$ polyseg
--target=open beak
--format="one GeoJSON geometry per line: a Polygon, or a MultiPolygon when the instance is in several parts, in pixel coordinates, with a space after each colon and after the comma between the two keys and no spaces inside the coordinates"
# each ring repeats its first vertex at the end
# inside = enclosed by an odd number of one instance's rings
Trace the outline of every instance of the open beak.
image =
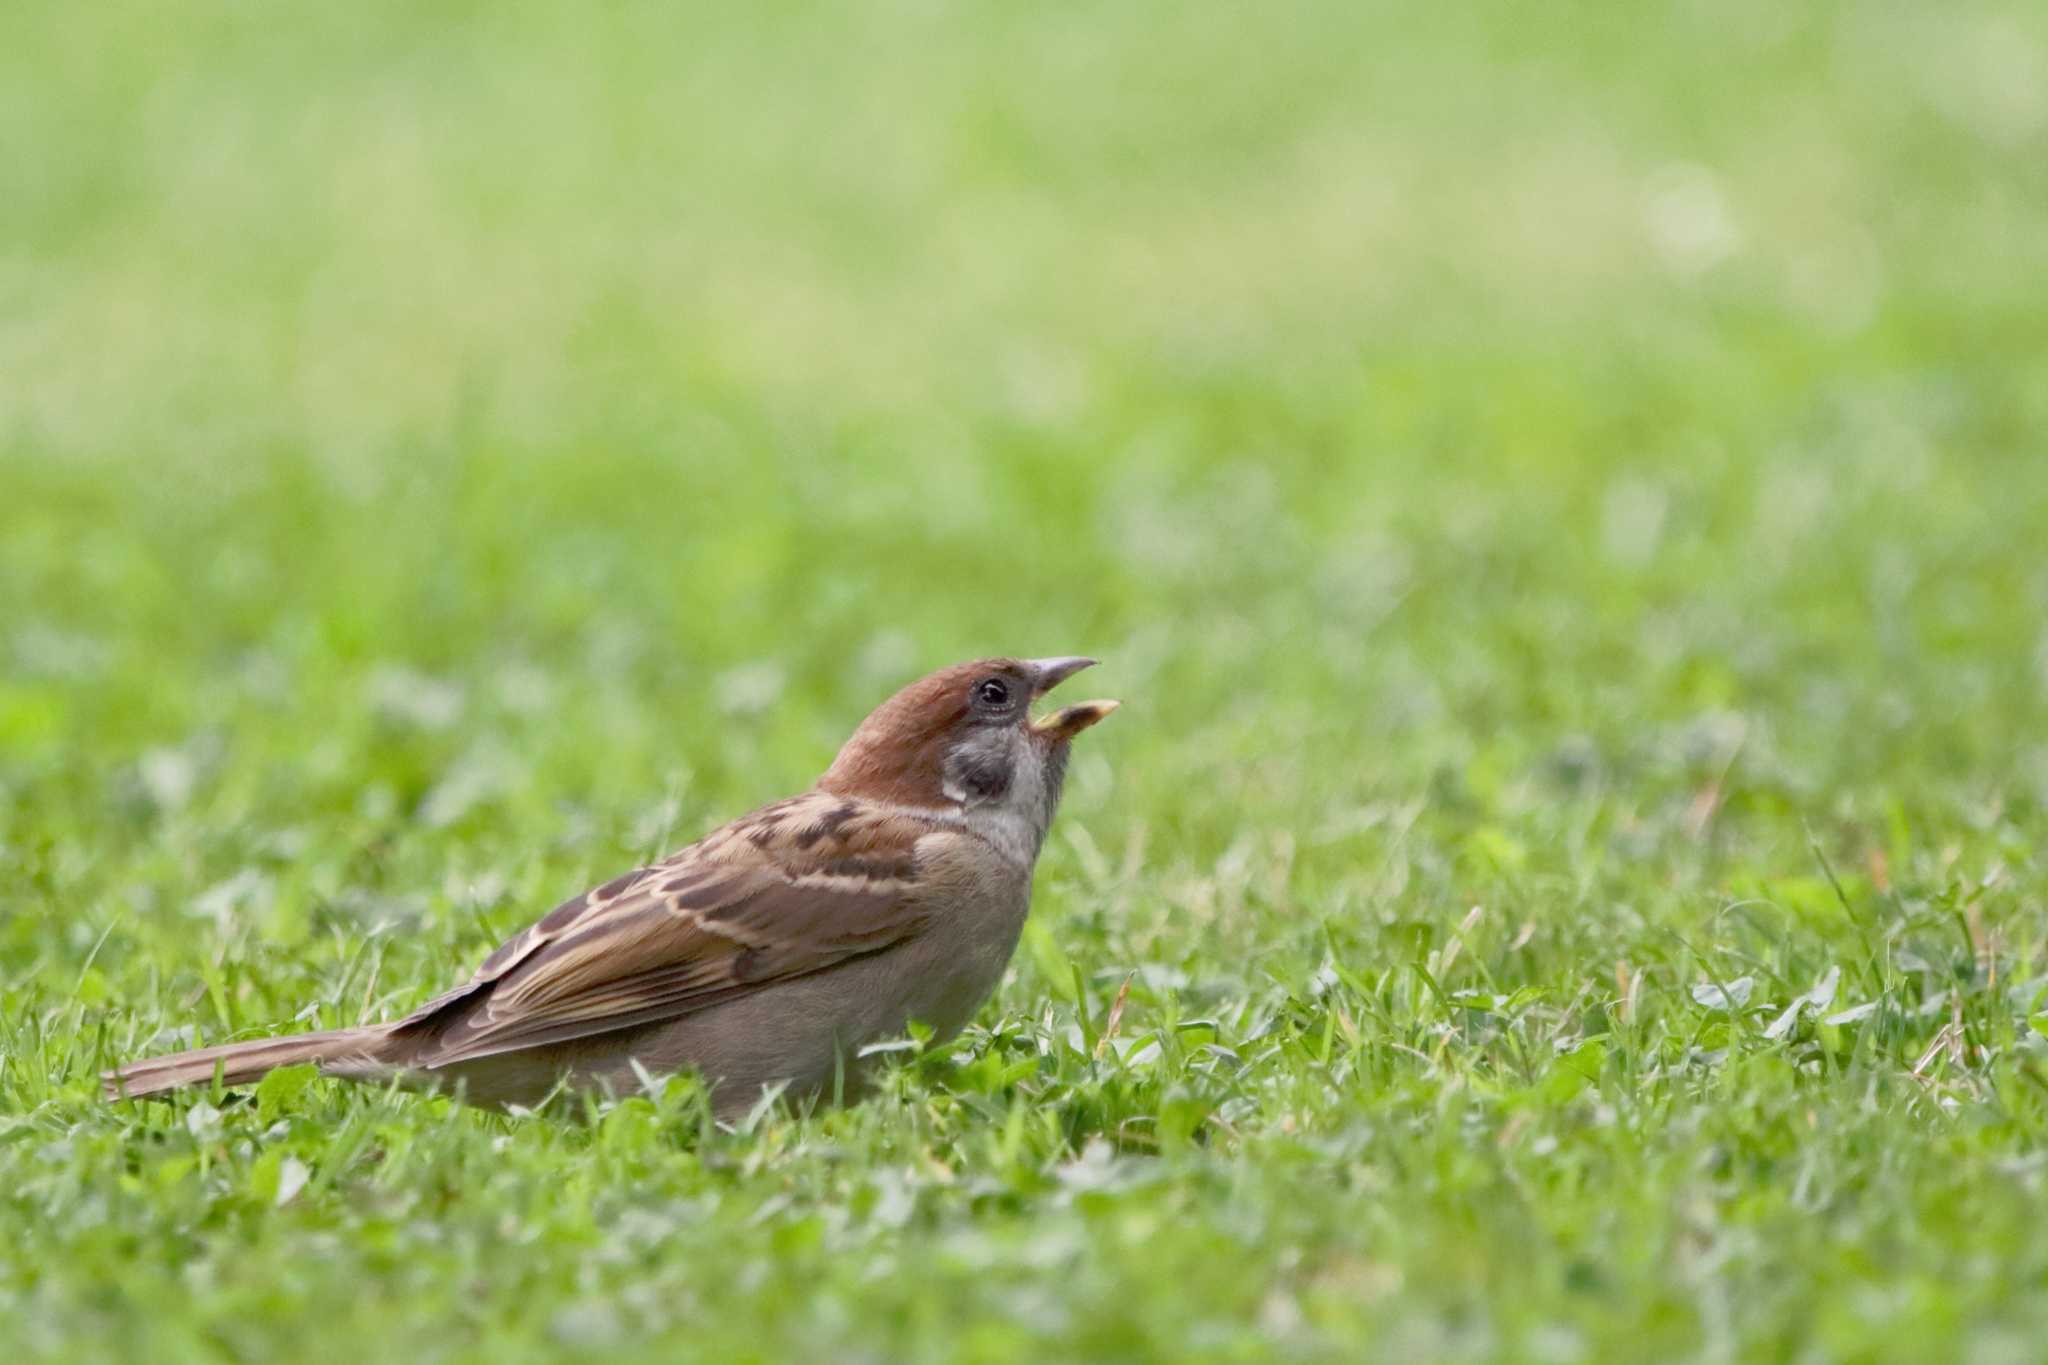
{"type": "MultiPolygon", "coordinates": [[[[1117,709],[1121,702],[1114,700],[1092,700],[1067,706],[1032,722],[1031,729],[1034,734],[1047,739],[1066,740],[1104,719],[1117,709]]],[[[1068,656],[1027,661],[1033,680],[1033,697],[1042,696],[1067,678],[1095,664],[1095,659],[1079,656],[1068,656]]]]}

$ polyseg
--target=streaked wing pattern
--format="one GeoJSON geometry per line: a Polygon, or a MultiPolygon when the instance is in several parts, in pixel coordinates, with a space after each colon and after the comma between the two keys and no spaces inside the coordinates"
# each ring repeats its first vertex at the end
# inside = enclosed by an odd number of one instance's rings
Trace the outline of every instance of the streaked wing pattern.
{"type": "Polygon", "coordinates": [[[808,974],[900,943],[917,934],[924,921],[915,856],[916,841],[936,827],[925,819],[814,791],[745,816],[661,863],[629,873],[564,904],[494,952],[469,982],[421,1007],[396,1027],[423,1042],[414,1064],[430,1068],[684,1015],[776,981],[808,974]]]}

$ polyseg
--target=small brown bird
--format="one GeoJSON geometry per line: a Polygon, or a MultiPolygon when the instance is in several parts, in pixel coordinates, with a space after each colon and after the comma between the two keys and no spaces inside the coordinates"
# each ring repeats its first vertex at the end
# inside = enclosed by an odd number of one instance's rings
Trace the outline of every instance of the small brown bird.
{"type": "Polygon", "coordinates": [[[395,1022],[219,1046],[131,1063],[103,1076],[108,1098],[141,1097],[188,1085],[250,1082],[281,1066],[313,1062],[331,1076],[449,1088],[477,1104],[534,1104],[562,1084],[579,1091],[630,1094],[649,1076],[694,1070],[709,1084],[720,1116],[745,1112],[769,1086],[785,1085],[793,1098],[853,1091],[860,1047],[923,1020],[943,1038],[959,1030],[995,987],[1017,943],[1028,908],[1033,868],[1060,797],[1071,738],[1113,712],[1117,701],[1083,701],[1034,721],[1029,704],[1093,659],[982,660],[947,668],[906,686],[865,719],[812,790],[748,814],[656,864],[627,873],[561,905],[492,953],[468,981],[395,1022]]]}

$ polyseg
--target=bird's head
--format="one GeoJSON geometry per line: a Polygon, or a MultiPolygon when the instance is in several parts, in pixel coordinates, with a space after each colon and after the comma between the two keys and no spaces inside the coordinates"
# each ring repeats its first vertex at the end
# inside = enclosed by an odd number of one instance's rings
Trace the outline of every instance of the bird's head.
{"type": "Polygon", "coordinates": [[[1081,701],[1033,718],[1032,703],[1095,660],[1077,656],[1034,659],[996,658],[957,664],[908,684],[872,712],[848,740],[818,785],[836,794],[959,813],[971,824],[1028,837],[1033,856],[1057,808],[1071,740],[1118,708],[1114,700],[1081,701]]]}

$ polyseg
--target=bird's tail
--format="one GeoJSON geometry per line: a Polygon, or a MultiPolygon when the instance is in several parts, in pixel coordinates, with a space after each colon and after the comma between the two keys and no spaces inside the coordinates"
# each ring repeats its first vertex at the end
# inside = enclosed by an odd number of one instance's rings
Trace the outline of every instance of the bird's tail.
{"type": "Polygon", "coordinates": [[[139,1098],[186,1086],[211,1084],[217,1072],[228,1086],[258,1080],[274,1069],[308,1062],[360,1071],[378,1066],[377,1045],[388,1035],[385,1026],[371,1026],[302,1034],[217,1046],[133,1062],[102,1074],[105,1099],[139,1098]]]}

